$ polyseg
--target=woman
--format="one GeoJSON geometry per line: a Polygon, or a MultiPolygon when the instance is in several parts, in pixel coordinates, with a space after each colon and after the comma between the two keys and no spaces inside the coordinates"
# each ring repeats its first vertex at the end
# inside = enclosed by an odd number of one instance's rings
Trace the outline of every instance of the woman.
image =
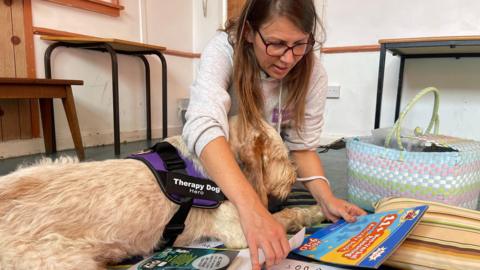
{"type": "Polygon", "coordinates": [[[251,128],[261,129],[260,120],[264,119],[278,130],[284,139],[298,168],[297,174],[321,206],[327,218],[333,221],[342,218],[351,222],[359,215],[366,214],[363,210],[343,200],[336,198],[331,191],[320,160],[315,150],[320,145],[320,136],[324,121],[323,114],[326,99],[327,77],[319,60],[312,51],[317,23],[317,18],[313,0],[247,0],[239,18],[228,26],[225,32],[219,32],[210,42],[203,51],[196,79],[191,88],[190,103],[187,112],[183,136],[190,150],[195,152],[200,158],[208,173],[238,210],[243,231],[249,245],[253,269],[259,269],[258,258],[258,248],[262,249],[265,255],[267,268],[280,262],[290,250],[284,229],[273,218],[262,203],[236,163],[227,143],[228,127],[228,116],[239,114],[241,132],[247,132],[251,128]]]}

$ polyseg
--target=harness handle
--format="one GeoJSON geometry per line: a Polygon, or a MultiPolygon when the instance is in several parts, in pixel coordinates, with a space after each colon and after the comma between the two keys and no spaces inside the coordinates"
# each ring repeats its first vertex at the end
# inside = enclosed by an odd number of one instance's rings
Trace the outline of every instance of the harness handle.
{"type": "Polygon", "coordinates": [[[162,143],[158,143],[152,147],[152,151],[153,150],[160,156],[164,163],[166,168],[168,171],[183,170],[186,168],[185,162],[180,158],[177,150],[174,146],[167,142],[160,142],[162,143]]]}

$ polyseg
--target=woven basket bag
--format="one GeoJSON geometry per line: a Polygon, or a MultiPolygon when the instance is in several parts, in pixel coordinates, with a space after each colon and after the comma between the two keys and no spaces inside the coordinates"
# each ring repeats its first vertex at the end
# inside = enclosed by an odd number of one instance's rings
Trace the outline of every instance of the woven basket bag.
{"type": "Polygon", "coordinates": [[[472,209],[476,209],[480,190],[480,143],[476,141],[442,135],[438,135],[439,117],[438,119],[439,93],[436,88],[431,87],[423,90],[413,98],[402,112],[389,133],[386,137],[384,147],[372,143],[372,136],[351,138],[346,142],[348,166],[348,200],[369,211],[374,211],[373,205],[379,200],[385,197],[405,197],[438,202],[472,209]],[[402,123],[405,116],[419,99],[428,93],[433,93],[435,98],[431,121],[424,134],[416,129],[416,135],[410,138],[401,137],[400,132],[402,123]],[[443,147],[449,147],[450,151],[440,152],[415,152],[405,150],[403,144],[407,139],[430,143],[443,147]],[[392,144],[392,138],[396,138],[397,148],[388,147],[392,144]]]}

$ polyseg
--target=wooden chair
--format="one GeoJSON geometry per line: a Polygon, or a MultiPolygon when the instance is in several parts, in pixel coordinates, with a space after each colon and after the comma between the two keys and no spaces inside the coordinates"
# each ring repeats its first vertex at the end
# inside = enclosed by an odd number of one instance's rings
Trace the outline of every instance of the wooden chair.
{"type": "Polygon", "coordinates": [[[68,122],[77,155],[80,160],[84,160],[85,156],[84,150],[73,97],[72,92],[71,85],[83,85],[83,81],[79,80],[40,79],[20,78],[0,78],[0,99],[39,99],[42,125],[46,154],[54,153],[56,149],[54,134],[54,121],[52,108],[53,98],[61,98],[68,122]]]}

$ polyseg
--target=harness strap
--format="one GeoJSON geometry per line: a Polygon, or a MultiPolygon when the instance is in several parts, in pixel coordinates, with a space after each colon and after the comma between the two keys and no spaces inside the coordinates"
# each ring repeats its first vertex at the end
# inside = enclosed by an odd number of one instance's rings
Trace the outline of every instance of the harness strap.
{"type": "MultiPolygon", "coordinates": [[[[180,207],[167,224],[164,229],[162,237],[166,246],[172,246],[177,238],[185,229],[185,221],[192,206],[193,202],[193,197],[189,196],[190,197],[182,197],[178,199],[180,207]]],[[[163,161],[168,172],[168,176],[165,172],[160,174],[161,177],[171,177],[173,172],[181,173],[184,176],[188,175],[185,170],[186,166],[184,161],[179,155],[177,150],[174,146],[167,142],[163,141],[154,145],[152,148],[160,157],[163,161]]],[[[164,181],[167,183],[170,181],[164,181]]]]}
{"type": "Polygon", "coordinates": [[[190,197],[186,198],[181,198],[181,202],[180,207],[171,219],[164,229],[162,237],[165,241],[164,245],[168,246],[172,246],[178,236],[184,231],[185,225],[185,221],[187,217],[193,202],[193,198],[190,197]]]}

